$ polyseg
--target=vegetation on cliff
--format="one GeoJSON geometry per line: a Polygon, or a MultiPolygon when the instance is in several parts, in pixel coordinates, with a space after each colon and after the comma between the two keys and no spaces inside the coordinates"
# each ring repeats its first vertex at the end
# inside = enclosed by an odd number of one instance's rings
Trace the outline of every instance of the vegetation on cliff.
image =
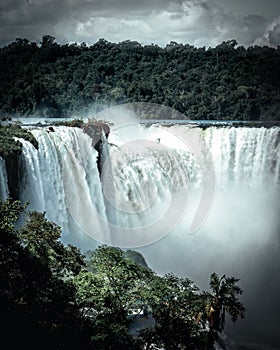
{"type": "Polygon", "coordinates": [[[130,102],[150,102],[164,105],[174,108],[185,115],[188,119],[259,120],[279,120],[280,92],[279,86],[280,70],[280,48],[252,46],[246,48],[237,45],[235,40],[224,42],[214,48],[197,47],[171,42],[163,48],[153,44],[144,46],[136,42],[127,40],[117,44],[101,39],[92,46],[73,44],[59,45],[53,36],[45,35],[40,45],[21,38],[0,49],[0,115],[5,116],[18,115],[47,117],[76,116],[98,111],[107,106],[130,102]]]}
{"type": "Polygon", "coordinates": [[[139,254],[127,253],[118,248],[101,246],[84,257],[76,247],[62,244],[60,240],[61,231],[59,227],[46,219],[44,213],[32,212],[26,213],[25,222],[20,227],[18,220],[27,208],[18,202],[9,199],[5,202],[0,202],[0,305],[3,322],[2,331],[2,338],[12,349],[16,346],[19,338],[23,348],[36,349],[40,348],[61,349],[122,349],[213,349],[214,342],[225,325],[225,313],[229,314],[234,322],[240,317],[243,318],[245,310],[238,298],[242,291],[237,284],[238,280],[233,277],[219,276],[215,274],[210,275],[210,291],[200,291],[189,278],[179,278],[172,274],[161,277],[149,268],[139,254]],[[143,327],[137,327],[140,312],[143,327]],[[138,315],[132,311],[138,309],[138,315]]]}
{"type": "Polygon", "coordinates": [[[0,125],[0,155],[3,159],[7,159],[9,156],[16,155],[21,153],[22,145],[16,138],[20,138],[24,139],[32,144],[36,148],[38,148],[38,143],[35,137],[27,130],[15,124],[10,125],[5,125],[7,126],[0,125]]]}
{"type": "Polygon", "coordinates": [[[0,156],[5,160],[7,172],[8,184],[10,196],[14,199],[19,199],[19,157],[22,151],[22,143],[16,139],[21,138],[25,140],[30,142],[36,148],[38,148],[38,143],[34,136],[27,130],[15,124],[10,125],[5,125],[7,126],[0,125],[0,156]]]}
{"type": "MultiPolygon", "coordinates": [[[[20,165],[20,157],[23,145],[18,139],[23,139],[30,142],[37,150],[39,146],[38,142],[30,131],[19,124],[8,121],[10,122],[0,124],[0,157],[5,160],[7,173],[9,191],[10,195],[13,199],[19,199],[19,180],[21,175],[19,167],[20,165]]],[[[92,144],[100,155],[102,143],[102,131],[107,138],[110,131],[110,123],[100,120],[98,121],[92,118],[92,119],[86,122],[81,119],[77,119],[65,121],[54,121],[51,126],[46,130],[49,132],[55,132],[53,126],[60,126],[79,127],[92,138],[92,144]]],[[[101,172],[100,160],[100,156],[98,156],[97,164],[101,172]]]]}

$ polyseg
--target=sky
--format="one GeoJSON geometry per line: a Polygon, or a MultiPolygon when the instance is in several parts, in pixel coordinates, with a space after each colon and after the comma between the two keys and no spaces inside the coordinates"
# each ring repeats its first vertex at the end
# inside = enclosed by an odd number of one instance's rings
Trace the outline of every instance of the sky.
{"type": "Polygon", "coordinates": [[[280,44],[280,0],[144,0],[1,0],[0,7],[0,45],[2,46],[18,38],[25,38],[31,41],[40,42],[44,34],[53,35],[58,43],[75,42],[80,43],[85,42],[90,45],[103,38],[111,42],[120,42],[126,40],[135,40],[142,44],[155,44],[163,46],[173,41],[198,47],[214,47],[223,41],[236,39],[239,45],[247,46],[252,45],[265,45],[276,47],[280,44]]]}

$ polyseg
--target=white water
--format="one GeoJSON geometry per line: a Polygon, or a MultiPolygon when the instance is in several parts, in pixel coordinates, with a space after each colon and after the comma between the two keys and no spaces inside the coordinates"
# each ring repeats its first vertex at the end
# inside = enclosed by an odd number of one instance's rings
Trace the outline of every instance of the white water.
{"type": "MultiPolygon", "coordinates": [[[[91,143],[90,137],[77,128],[56,127],[54,132],[49,132],[48,128],[30,128],[39,143],[38,151],[28,142],[23,140],[22,177],[20,196],[23,201],[30,203],[30,209],[45,211],[48,218],[62,227],[64,236],[68,235],[75,224],[80,236],[88,236],[92,238],[87,244],[93,247],[100,241],[122,246],[140,247],[156,241],[173,231],[178,225],[181,230],[196,232],[207,218],[211,208],[216,212],[220,201],[234,215],[234,201],[240,201],[240,195],[246,193],[247,197],[238,206],[245,204],[245,214],[252,209],[256,211],[257,221],[262,213],[263,200],[272,198],[270,192],[274,192],[280,185],[279,128],[260,128],[208,127],[205,131],[199,128],[182,125],[167,127],[156,125],[148,127],[136,124],[127,124],[112,130],[107,144],[103,135],[101,162],[103,168],[101,180],[96,165],[97,153],[91,143]],[[256,198],[265,194],[265,198],[256,198]]],[[[6,173],[4,162],[1,158],[1,197],[6,198],[8,194],[6,173]]],[[[207,221],[216,220],[213,213],[207,221]]],[[[225,219],[216,214],[220,222],[225,219]]],[[[75,234],[71,237],[75,242],[75,234]]]]}
{"type": "MultiPolygon", "coordinates": [[[[23,145],[22,168],[20,195],[22,201],[30,203],[30,209],[45,211],[48,218],[62,227],[64,236],[68,235],[75,224],[80,232],[79,236],[88,236],[92,238],[87,244],[93,247],[100,241],[126,247],[139,247],[155,242],[177,228],[195,233],[204,222],[213,207],[208,223],[218,219],[219,224],[224,220],[232,224],[230,218],[243,206],[246,219],[254,210],[255,222],[259,221],[268,207],[263,208],[265,201],[275,200],[275,192],[280,187],[279,127],[261,128],[208,127],[205,131],[199,128],[182,125],[167,127],[156,125],[148,127],[136,124],[126,125],[113,129],[109,137],[109,147],[103,134],[101,161],[103,169],[101,180],[96,165],[97,153],[92,144],[90,137],[77,128],[56,127],[54,133],[45,128],[30,128],[39,143],[38,151],[28,142],[21,139],[23,145]],[[220,217],[217,211],[222,209],[227,218],[220,217]],[[235,201],[239,201],[238,208],[235,208],[235,201]],[[223,208],[218,209],[220,201],[223,208]]],[[[8,194],[5,164],[1,158],[0,165],[1,181],[0,185],[1,197],[6,198],[8,194]]],[[[242,212],[238,219],[243,220],[242,212]]],[[[75,242],[75,234],[71,237],[75,242]]]]}
{"type": "MultiPolygon", "coordinates": [[[[279,192],[280,178],[280,165],[279,128],[221,128],[211,127],[203,131],[199,130],[209,150],[213,161],[215,172],[215,193],[211,206],[211,210],[204,223],[192,236],[187,233],[197,207],[196,196],[191,198],[186,216],[172,232],[162,240],[152,245],[137,250],[144,255],[150,267],[163,274],[171,271],[180,276],[187,276],[196,281],[202,289],[206,289],[210,273],[215,271],[221,274],[234,275],[241,279],[240,284],[244,291],[242,298],[247,309],[246,319],[228,330],[235,333],[235,338],[244,337],[244,342],[258,344],[257,348],[263,344],[272,344],[276,349],[280,342],[278,331],[278,324],[280,284],[279,278],[280,272],[280,220],[279,216],[280,210],[279,192]]],[[[185,126],[174,126],[167,129],[183,139],[189,140],[184,136],[195,131],[185,126]]],[[[161,137],[161,141],[172,147],[178,148],[177,141],[164,136],[165,128],[157,127],[156,137],[161,137]]]]}
{"type": "Polygon", "coordinates": [[[9,192],[7,178],[7,174],[6,169],[5,160],[0,157],[0,197],[2,200],[6,200],[9,196],[9,192]]]}
{"type": "MultiPolygon", "coordinates": [[[[100,216],[106,217],[100,181],[96,163],[97,152],[92,146],[90,137],[77,128],[55,127],[55,132],[50,132],[46,129],[32,129],[31,131],[36,138],[39,144],[39,149],[38,151],[28,142],[21,139],[23,146],[22,169],[22,181],[20,195],[22,201],[30,203],[29,208],[40,211],[45,211],[47,218],[61,226],[63,230],[63,240],[67,241],[66,236],[72,233],[68,240],[75,240],[74,234],[80,234],[80,230],[74,224],[71,220],[71,213],[77,215],[82,216],[81,226],[88,221],[87,215],[93,215],[87,208],[94,205],[100,216]],[[71,211],[69,214],[69,203],[71,203],[71,211]]],[[[95,230],[100,230],[98,220],[95,220],[95,230]]],[[[75,238],[79,240],[80,236],[75,238]]]]}
{"type": "MultiPolygon", "coordinates": [[[[182,125],[167,128],[157,125],[146,129],[142,127],[124,127],[109,136],[109,142],[119,145],[124,145],[124,156],[127,142],[145,138],[154,143],[160,137],[160,143],[167,147],[162,174],[178,174],[191,171],[195,176],[187,176],[190,185],[195,184],[198,189],[194,195],[190,193],[186,215],[165,238],[153,244],[138,249],[145,257],[149,265],[161,274],[171,271],[180,276],[190,277],[203,289],[207,289],[210,274],[214,271],[240,278],[240,284],[244,291],[242,298],[247,309],[246,319],[233,326],[228,321],[228,330],[238,342],[242,336],[241,342],[251,344],[251,348],[259,348],[268,349],[267,344],[272,344],[270,349],[275,349],[279,345],[278,326],[280,283],[279,279],[280,271],[280,220],[279,216],[280,210],[279,192],[280,188],[280,128],[227,128],[211,127],[203,130],[182,125]],[[210,210],[202,226],[192,235],[188,234],[193,219],[198,207],[198,200],[201,195],[200,186],[208,171],[210,177],[214,177],[215,191],[210,210]],[[203,162],[199,162],[201,167],[191,163],[186,150],[189,144],[194,152],[198,149],[194,140],[201,137],[204,141],[207,148],[210,152],[214,167],[214,174],[208,158],[205,162],[207,172],[203,172],[203,162]],[[178,159],[172,169],[173,161],[168,162],[171,154],[178,159]]],[[[138,185],[133,176],[133,181],[125,182],[121,178],[134,169],[142,169],[138,163],[130,160],[115,167],[117,174],[123,164],[124,170],[116,179],[121,179],[121,190],[127,193],[130,188],[137,189],[138,185]]],[[[145,173],[157,183],[163,181],[156,177],[156,170],[150,175],[150,167],[155,167],[158,162],[158,153],[145,168],[145,173]]],[[[175,182],[172,175],[164,186],[165,195],[170,189],[170,184],[175,182]]],[[[196,152],[195,157],[197,161],[203,152],[196,152]]],[[[167,221],[173,221],[172,214],[167,216],[167,221]]],[[[144,194],[148,192],[144,182],[144,194]]],[[[166,226],[160,225],[160,229],[164,231],[166,226]]],[[[175,209],[180,209],[179,204],[175,209]]]]}
{"type": "MultiPolygon", "coordinates": [[[[148,127],[132,124],[112,130],[107,144],[103,144],[103,172],[100,180],[96,164],[97,154],[91,143],[91,139],[78,128],[56,127],[54,132],[48,132],[46,128],[31,129],[39,144],[39,151],[23,139],[21,199],[30,202],[30,208],[46,212],[48,218],[63,227],[63,241],[77,244],[84,250],[93,249],[101,242],[110,242],[115,245],[135,247],[144,255],[150,267],[160,273],[173,272],[181,276],[187,276],[196,281],[201,288],[207,288],[209,275],[213,271],[238,277],[245,292],[243,299],[248,310],[246,319],[237,329],[261,334],[265,331],[270,338],[277,334],[277,315],[280,310],[278,298],[280,291],[279,275],[280,271],[279,203],[280,165],[279,128],[209,127],[204,130],[183,125],[167,127],[156,125],[148,127]]],[[[1,193],[7,193],[4,163],[0,161],[1,193]]]]}

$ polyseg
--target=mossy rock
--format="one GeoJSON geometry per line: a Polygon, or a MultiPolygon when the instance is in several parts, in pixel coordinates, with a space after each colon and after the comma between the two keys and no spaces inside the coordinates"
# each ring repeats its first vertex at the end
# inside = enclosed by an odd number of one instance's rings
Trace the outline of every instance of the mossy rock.
{"type": "Polygon", "coordinates": [[[34,136],[27,130],[17,125],[9,125],[7,126],[0,126],[0,156],[4,159],[6,163],[8,182],[9,191],[10,195],[13,199],[18,199],[19,195],[19,158],[22,152],[22,143],[14,138],[21,138],[25,140],[30,142],[38,150],[38,143],[34,136]]]}
{"type": "Polygon", "coordinates": [[[38,148],[38,143],[34,136],[27,130],[17,125],[10,125],[6,126],[0,126],[0,156],[5,159],[11,155],[12,154],[20,154],[22,149],[22,145],[19,141],[15,140],[15,136],[17,138],[22,138],[25,140],[30,142],[37,150],[38,148]]]}

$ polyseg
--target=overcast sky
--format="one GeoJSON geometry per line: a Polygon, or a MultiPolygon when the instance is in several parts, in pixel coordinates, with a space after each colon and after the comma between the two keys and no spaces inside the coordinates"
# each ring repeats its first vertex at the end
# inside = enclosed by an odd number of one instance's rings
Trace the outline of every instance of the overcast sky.
{"type": "Polygon", "coordinates": [[[100,38],[104,38],[109,41],[118,42],[129,39],[138,41],[143,44],[156,44],[164,46],[171,41],[175,41],[179,43],[187,43],[197,46],[215,46],[225,40],[236,39],[239,44],[247,46],[253,44],[275,46],[280,45],[280,0],[137,0],[1,0],[0,7],[0,45],[3,45],[19,37],[28,39],[32,41],[40,41],[44,34],[54,35],[58,43],[73,42],[93,44],[100,38]]]}

